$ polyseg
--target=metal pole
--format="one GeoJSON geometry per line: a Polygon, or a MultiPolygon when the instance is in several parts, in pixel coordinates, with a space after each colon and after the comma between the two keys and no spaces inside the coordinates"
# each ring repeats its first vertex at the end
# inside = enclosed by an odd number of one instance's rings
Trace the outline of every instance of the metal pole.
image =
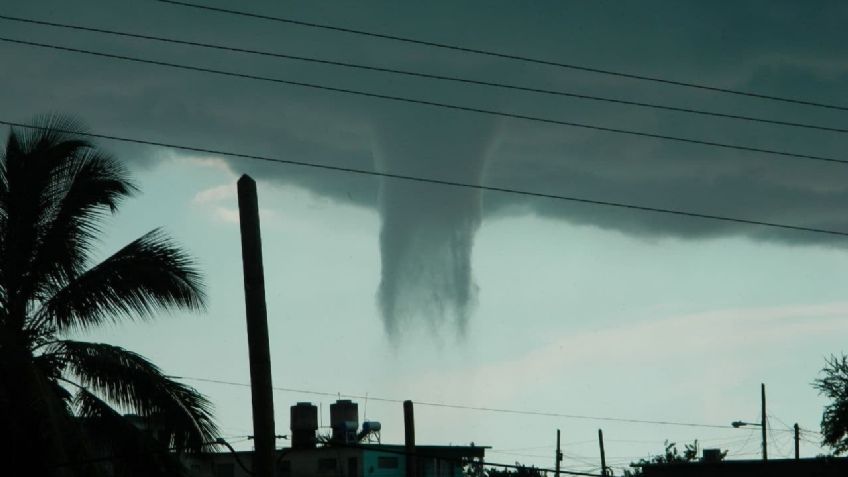
{"type": "Polygon", "coordinates": [[[255,180],[244,174],[237,183],[244,281],[246,319],[251,383],[252,412],[255,441],[255,447],[252,467],[255,477],[273,477],[275,444],[275,431],[270,357],[260,227],[258,211],[258,203],[255,180]]]}
{"type": "Polygon", "coordinates": [[[417,465],[415,453],[415,436],[414,419],[413,402],[409,400],[403,402],[404,416],[405,445],[406,463],[406,477],[416,477],[417,473],[417,465]]]}
{"type": "Polygon", "coordinates": [[[560,431],[561,430],[557,429],[556,445],[555,464],[555,477],[560,477],[560,464],[562,459],[562,455],[560,445],[560,431]]]}
{"type": "Polygon", "coordinates": [[[607,469],[605,457],[605,453],[604,444],[602,429],[598,429],[598,434],[600,450],[601,464],[601,474],[605,476],[607,475],[607,469]]]}
{"type": "Polygon", "coordinates": [[[800,455],[800,446],[799,441],[800,443],[800,430],[799,426],[796,422],[794,425],[794,439],[795,459],[799,461],[800,455]]]}
{"type": "Polygon", "coordinates": [[[762,455],[763,461],[768,461],[767,446],[767,423],[766,402],[766,398],[765,387],[764,383],[761,383],[761,420],[762,442],[762,455]]]}

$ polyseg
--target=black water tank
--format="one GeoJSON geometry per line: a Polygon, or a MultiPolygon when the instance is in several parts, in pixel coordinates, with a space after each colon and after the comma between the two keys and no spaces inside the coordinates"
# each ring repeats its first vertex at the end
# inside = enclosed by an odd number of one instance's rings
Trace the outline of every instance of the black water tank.
{"type": "Polygon", "coordinates": [[[317,407],[311,403],[305,402],[300,402],[290,408],[290,424],[292,439],[291,444],[293,448],[311,448],[315,447],[316,441],[316,432],[318,428],[318,424],[317,407]]]}
{"type": "Polygon", "coordinates": [[[350,442],[355,441],[355,436],[359,425],[358,418],[358,405],[350,400],[338,400],[330,406],[331,425],[333,434],[333,440],[344,442],[350,442]]]}

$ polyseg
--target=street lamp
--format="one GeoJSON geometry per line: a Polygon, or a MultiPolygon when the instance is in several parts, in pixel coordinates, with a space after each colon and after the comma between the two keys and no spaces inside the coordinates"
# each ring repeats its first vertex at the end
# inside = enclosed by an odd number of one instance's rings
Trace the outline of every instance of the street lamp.
{"type": "Polygon", "coordinates": [[[752,423],[741,421],[735,421],[731,423],[732,427],[737,428],[743,427],[746,426],[761,426],[761,424],[759,423],[752,423]]]}
{"type": "Polygon", "coordinates": [[[761,384],[761,423],[752,423],[741,421],[735,421],[731,423],[731,427],[738,428],[745,426],[757,426],[762,428],[762,455],[763,461],[767,461],[767,441],[766,437],[767,433],[766,402],[765,388],[764,384],[761,384]]]}

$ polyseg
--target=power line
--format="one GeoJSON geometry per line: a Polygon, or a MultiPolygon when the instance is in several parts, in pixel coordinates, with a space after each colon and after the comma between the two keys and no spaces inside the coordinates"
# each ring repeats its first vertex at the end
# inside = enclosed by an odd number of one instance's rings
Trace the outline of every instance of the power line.
{"type": "MultiPolygon", "coordinates": [[[[623,418],[559,413],[554,412],[522,410],[431,402],[414,400],[415,405],[431,407],[513,414],[599,421],[605,421],[638,424],[665,425],[674,426],[729,429],[733,426],[685,422],[623,418]]],[[[357,399],[365,399],[364,395],[328,392],[281,387],[273,387],[274,390],[288,392],[339,398],[338,397],[357,399]]],[[[217,379],[182,376],[169,376],[170,378],[250,388],[250,384],[217,379]]],[[[393,403],[404,403],[403,399],[376,397],[369,394],[368,399],[373,401],[393,403]]]]}
{"type": "Polygon", "coordinates": [[[343,27],[333,25],[310,22],[283,17],[265,15],[174,0],[155,0],[164,3],[209,11],[308,27],[384,39],[456,51],[525,62],[606,75],[658,83],[769,100],[837,110],[848,111],[848,106],[837,105],[796,98],[792,98],[733,89],[704,84],[674,80],[658,77],[611,70],[518,55],[411,38],[343,27]]]}
{"type": "Polygon", "coordinates": [[[549,459],[551,455],[530,454],[518,452],[504,451],[493,450],[489,450],[490,453],[502,454],[511,456],[524,457],[543,459],[549,459]]]}
{"type": "Polygon", "coordinates": [[[848,164],[848,160],[831,157],[746,146],[632,130],[608,127],[592,124],[560,120],[453,104],[384,94],[283,79],[214,69],[106,53],[57,45],[0,37],[0,41],[17,44],[84,54],[145,64],[170,67],[185,70],[296,86],[359,96],[434,107],[530,121],[625,135],[706,146],[725,149],[767,154],[806,160],[812,160],[842,164],[848,164]]]}
{"type": "MultiPolygon", "coordinates": [[[[776,419],[780,423],[786,428],[777,430],[782,431],[790,432],[794,433],[794,426],[789,425],[778,416],[769,412],[767,417],[776,419]]],[[[812,430],[807,429],[803,427],[799,427],[800,432],[809,433],[821,435],[819,432],[812,430]]]]}
{"type": "MultiPolygon", "coordinates": [[[[789,230],[848,237],[848,232],[731,217],[624,203],[529,191],[511,188],[477,184],[361,169],[348,167],[314,163],[198,147],[156,141],[77,131],[53,129],[58,132],[114,141],[160,147],[260,161],[348,173],[439,185],[474,189],[484,191],[505,193],[530,197],[551,199],[586,204],[673,215],[789,230]]],[[[0,123],[9,126],[43,130],[45,127],[0,119],[0,123]]]]}
{"type": "Polygon", "coordinates": [[[164,37],[54,22],[4,15],[0,15],[0,19],[24,23],[139,39],[231,52],[248,54],[349,68],[394,74],[512,90],[558,96],[669,111],[759,123],[840,133],[848,133],[848,129],[819,125],[703,110],[582,94],[567,91],[538,88],[452,76],[360,64],[266,51],[250,49],[164,37]]]}
{"type": "Polygon", "coordinates": [[[774,434],[774,430],[769,419],[767,417],[766,421],[768,424],[768,433],[774,446],[771,446],[775,449],[780,456],[785,457],[788,455],[778,441],[774,434]]]}

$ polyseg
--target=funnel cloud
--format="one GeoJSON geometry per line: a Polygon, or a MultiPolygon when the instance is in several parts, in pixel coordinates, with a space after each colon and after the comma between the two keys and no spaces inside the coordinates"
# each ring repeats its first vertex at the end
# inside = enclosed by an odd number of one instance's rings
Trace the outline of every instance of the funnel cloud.
{"type": "MultiPolygon", "coordinates": [[[[472,269],[472,256],[474,237],[480,225],[482,210],[480,190],[447,186],[435,187],[431,185],[386,178],[381,184],[379,201],[382,223],[380,234],[381,279],[377,295],[379,307],[387,333],[394,338],[411,320],[422,320],[432,328],[447,320],[455,324],[461,334],[464,330],[475,303],[477,291],[472,269]]],[[[378,168],[383,172],[447,179],[460,182],[479,183],[493,136],[493,121],[466,115],[451,115],[433,112],[415,115],[398,111],[391,117],[387,117],[378,122],[376,151],[378,168]]]]}

